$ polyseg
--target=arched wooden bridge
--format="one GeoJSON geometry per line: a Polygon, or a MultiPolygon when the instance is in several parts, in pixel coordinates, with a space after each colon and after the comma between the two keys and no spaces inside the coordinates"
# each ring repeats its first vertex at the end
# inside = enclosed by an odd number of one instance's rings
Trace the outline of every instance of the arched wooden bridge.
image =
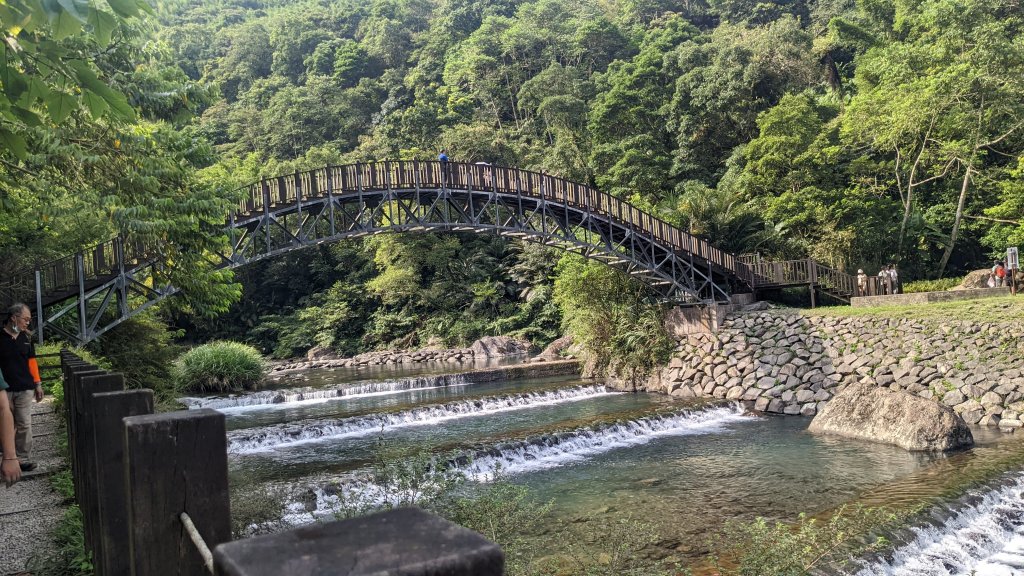
{"type": "MultiPolygon", "coordinates": [[[[441,163],[434,161],[389,161],[327,167],[264,180],[249,186],[238,207],[227,219],[230,253],[215,255],[219,267],[232,268],[312,245],[378,233],[460,231],[497,234],[538,242],[578,253],[617,268],[650,286],[662,298],[682,304],[728,301],[732,291],[750,292],[758,282],[755,268],[621,200],[590,187],[546,174],[483,164],[441,163]]],[[[153,285],[157,263],[129,239],[117,238],[73,256],[39,265],[31,277],[14,277],[0,287],[7,301],[20,300],[35,305],[41,342],[43,332],[55,332],[79,344],[92,340],[133,315],[177,291],[175,287],[153,285]]]]}

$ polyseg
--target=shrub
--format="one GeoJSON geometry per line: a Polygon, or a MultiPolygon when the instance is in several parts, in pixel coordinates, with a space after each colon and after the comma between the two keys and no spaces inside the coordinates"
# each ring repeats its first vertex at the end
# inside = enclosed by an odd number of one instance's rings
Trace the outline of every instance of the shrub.
{"type": "Polygon", "coordinates": [[[172,371],[173,379],[179,390],[191,392],[222,392],[256,388],[263,379],[266,371],[266,365],[260,353],[253,347],[236,342],[218,341],[199,346],[185,353],[175,361],[172,371]]]}
{"type": "Polygon", "coordinates": [[[932,292],[949,290],[961,284],[964,278],[962,277],[957,277],[953,278],[945,278],[934,280],[920,280],[904,283],[902,288],[904,293],[932,292]]]}

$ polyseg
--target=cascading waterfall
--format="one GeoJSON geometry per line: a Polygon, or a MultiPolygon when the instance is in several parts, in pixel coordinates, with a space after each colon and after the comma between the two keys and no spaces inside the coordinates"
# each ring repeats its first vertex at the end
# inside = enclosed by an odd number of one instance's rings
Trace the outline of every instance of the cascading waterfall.
{"type": "Polygon", "coordinates": [[[312,423],[291,423],[256,429],[234,431],[228,435],[228,452],[237,454],[248,453],[306,442],[366,436],[388,428],[431,425],[457,418],[489,414],[582,400],[621,393],[608,391],[602,384],[569,388],[543,392],[525,393],[462,401],[420,408],[389,414],[383,414],[312,423]]]}
{"type": "Polygon", "coordinates": [[[709,434],[723,431],[726,425],[751,420],[739,404],[725,407],[691,410],[621,422],[595,428],[588,428],[500,445],[479,453],[465,469],[465,473],[472,479],[478,481],[489,481],[498,470],[502,474],[516,474],[550,468],[585,460],[595,455],[619,448],[643,444],[660,437],[671,436],[709,434]]]}
{"type": "MultiPolygon", "coordinates": [[[[645,443],[660,437],[720,433],[730,424],[753,421],[754,417],[747,415],[739,404],[699,409],[691,409],[607,425],[590,427],[495,446],[451,461],[445,472],[437,472],[440,482],[445,474],[455,472],[479,482],[489,482],[498,475],[507,476],[582,461],[607,451],[645,443]]],[[[284,520],[293,524],[304,524],[346,508],[367,511],[387,505],[401,505],[415,500],[421,494],[384,487],[354,473],[338,481],[309,488],[303,501],[290,504],[284,520]]],[[[419,491],[430,491],[430,486],[420,486],[419,491]]]]}
{"type": "Polygon", "coordinates": [[[180,399],[189,409],[210,408],[222,411],[237,411],[266,408],[274,408],[281,404],[312,403],[326,402],[343,398],[364,397],[378,395],[395,394],[411,390],[422,390],[447,387],[463,386],[471,384],[462,374],[446,374],[446,375],[414,377],[327,388],[317,388],[307,387],[260,391],[223,397],[185,397],[180,399]]]}
{"type": "Polygon", "coordinates": [[[966,498],[967,504],[950,512],[949,516],[936,526],[928,525],[913,528],[914,538],[884,557],[870,562],[857,572],[855,576],[936,576],[940,575],[961,576],[1012,576],[1024,573],[1024,473],[1019,473],[1006,484],[966,498]]]}

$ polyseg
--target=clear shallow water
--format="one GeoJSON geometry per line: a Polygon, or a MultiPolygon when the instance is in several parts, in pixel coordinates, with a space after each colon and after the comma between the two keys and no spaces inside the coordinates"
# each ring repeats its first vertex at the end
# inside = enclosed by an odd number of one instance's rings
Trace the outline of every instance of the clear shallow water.
{"type": "MultiPolygon", "coordinates": [[[[492,465],[501,464],[509,481],[527,486],[537,499],[554,501],[553,516],[583,534],[609,521],[629,516],[650,521],[663,537],[660,552],[695,559],[705,552],[705,537],[728,519],[770,518],[790,521],[802,512],[819,515],[848,502],[897,506],[943,502],[961,477],[984,479],[1024,464],[1024,441],[995,433],[980,433],[977,448],[948,456],[910,453],[896,447],[807,434],[808,418],[738,416],[733,409],[700,407],[659,396],[596,393],[565,400],[554,398],[567,389],[595,388],[590,381],[549,379],[524,382],[451,385],[338,398],[306,400],[226,409],[230,425],[229,441],[252,441],[254,445],[232,451],[230,467],[234,484],[261,482],[284,483],[309,494],[332,480],[348,481],[367,469],[382,440],[393,453],[411,454],[419,450],[474,455],[462,467],[472,476],[485,480],[492,465]],[[495,410],[480,407],[499,405],[510,395],[527,398],[517,405],[495,410]]],[[[1024,555],[1024,537],[1015,522],[1024,516],[1023,485],[995,498],[991,508],[1010,511],[987,523],[964,521],[968,531],[1010,524],[1000,537],[993,528],[992,544],[964,553],[959,564],[944,558],[938,563],[955,571],[917,570],[890,558],[887,563],[864,567],[863,575],[969,574],[969,566],[984,566],[978,574],[1002,574],[1024,555]]],[[[928,546],[950,548],[943,538],[968,542],[981,539],[977,532],[957,532],[951,519],[952,536],[944,536],[944,527],[925,535],[915,549],[908,541],[905,558],[927,555],[928,546]]],[[[538,547],[553,539],[548,535],[538,535],[538,547]]],[[[319,385],[328,388],[340,384],[327,378],[319,385]]]]}

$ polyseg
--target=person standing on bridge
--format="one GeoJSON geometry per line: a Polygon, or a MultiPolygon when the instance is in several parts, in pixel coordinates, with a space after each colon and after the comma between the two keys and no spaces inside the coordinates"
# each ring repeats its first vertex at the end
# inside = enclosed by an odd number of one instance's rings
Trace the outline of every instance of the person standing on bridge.
{"type": "Polygon", "coordinates": [[[442,185],[443,187],[447,186],[449,178],[449,158],[447,154],[447,150],[442,150],[439,155],[438,159],[440,163],[441,176],[442,180],[442,185]]]}
{"type": "Polygon", "coordinates": [[[7,393],[8,385],[0,375],[0,451],[2,451],[2,462],[0,462],[0,478],[9,488],[21,478],[21,469],[15,446],[15,431],[13,414],[7,393]]]}
{"type": "Polygon", "coordinates": [[[37,402],[41,401],[44,394],[34,348],[28,328],[31,321],[31,311],[25,303],[16,303],[9,308],[7,318],[4,324],[4,337],[0,336],[0,372],[8,385],[7,395],[14,415],[16,456],[20,459],[20,467],[22,471],[30,471],[36,468],[36,464],[30,460],[33,446],[31,424],[31,404],[33,399],[37,402]]]}

